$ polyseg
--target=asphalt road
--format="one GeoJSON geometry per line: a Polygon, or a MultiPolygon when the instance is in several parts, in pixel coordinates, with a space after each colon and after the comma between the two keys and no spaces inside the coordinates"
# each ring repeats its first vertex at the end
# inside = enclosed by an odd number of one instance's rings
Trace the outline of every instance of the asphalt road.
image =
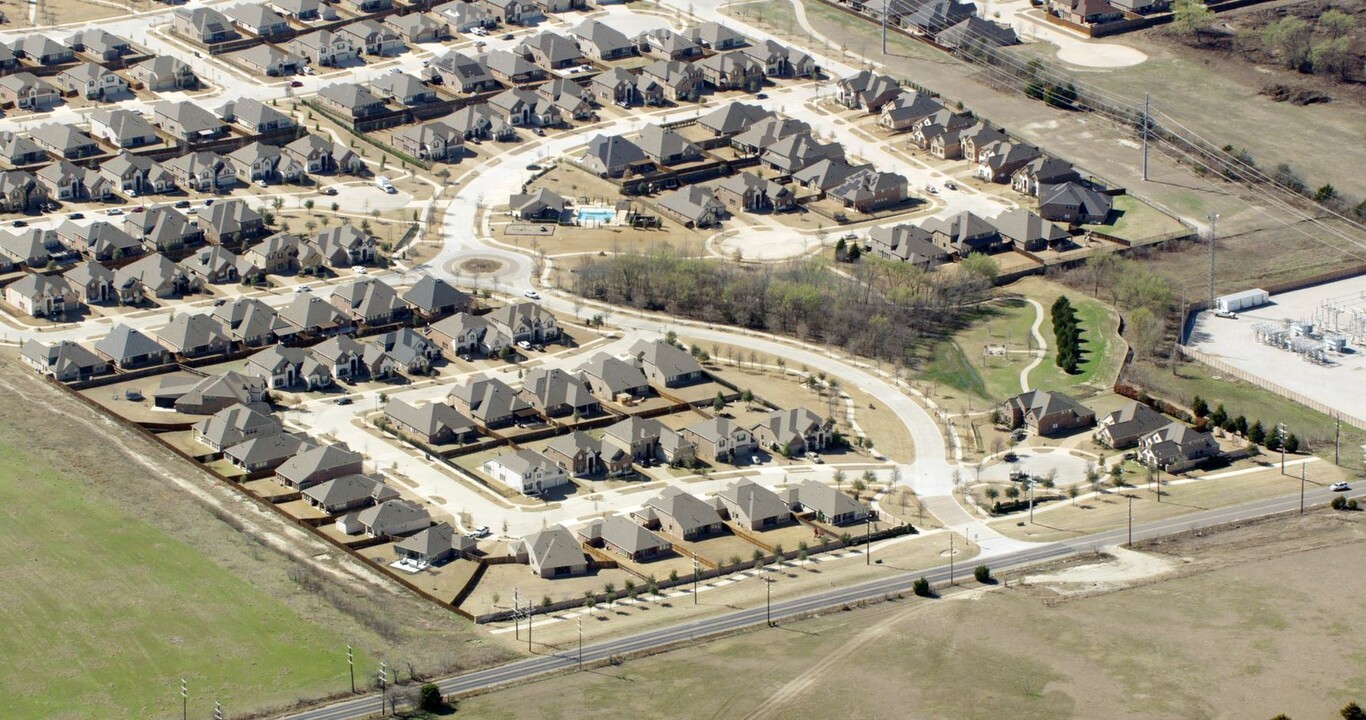
{"type": "MultiPolygon", "coordinates": [[[[676,645],[766,622],[766,606],[759,606],[584,646],[582,659],[586,664],[606,660],[610,657],[676,645]]],[[[946,565],[918,572],[900,572],[881,579],[773,602],[770,613],[774,621],[895,593],[908,593],[915,579],[925,577],[935,586],[949,582],[951,567],[946,565]]],[[[1134,526],[1133,539],[1137,541],[1266,516],[1299,508],[1299,493],[1134,526]]],[[[478,691],[525,680],[543,674],[571,669],[579,662],[576,649],[572,652],[540,655],[496,667],[447,678],[437,683],[444,695],[478,691]]],[[[1103,547],[1126,543],[1129,529],[1120,528],[1066,541],[1042,544],[993,558],[990,566],[996,571],[1057,559],[1103,547]]],[[[288,716],[284,720],[348,720],[374,714],[379,710],[380,698],[372,694],[288,716]]],[[[1325,487],[1310,485],[1305,500],[1309,506],[1328,502],[1334,494],[1325,487]]],[[[970,575],[972,560],[953,569],[955,579],[970,575]]]]}

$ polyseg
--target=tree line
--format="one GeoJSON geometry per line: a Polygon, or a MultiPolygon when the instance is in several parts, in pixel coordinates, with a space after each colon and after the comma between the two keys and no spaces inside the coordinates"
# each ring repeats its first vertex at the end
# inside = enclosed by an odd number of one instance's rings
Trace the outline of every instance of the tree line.
{"type": "Polygon", "coordinates": [[[1071,304],[1067,296],[1059,296],[1052,305],[1051,312],[1055,341],[1056,353],[1055,364],[1069,374],[1076,374],[1080,358],[1080,329],[1075,308],[1071,304]]]}
{"type": "Polygon", "coordinates": [[[665,244],[648,252],[625,252],[605,257],[585,256],[573,270],[572,292],[617,307],[649,310],[707,322],[781,333],[838,346],[854,353],[908,365],[926,339],[942,337],[965,324],[974,310],[973,306],[988,296],[997,268],[990,262],[961,263],[956,272],[924,271],[911,265],[867,256],[854,265],[838,265],[838,272],[822,260],[801,260],[778,265],[745,266],[688,256],[665,244]]]}

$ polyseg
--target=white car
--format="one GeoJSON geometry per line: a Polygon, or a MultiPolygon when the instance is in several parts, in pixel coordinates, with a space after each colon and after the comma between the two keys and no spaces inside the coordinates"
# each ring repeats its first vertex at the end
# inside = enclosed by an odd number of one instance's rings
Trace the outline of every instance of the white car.
{"type": "Polygon", "coordinates": [[[295,288],[294,292],[297,294],[300,293],[306,293],[311,292],[311,288],[306,285],[300,285],[295,288]]]}
{"type": "Polygon", "coordinates": [[[1237,315],[1235,312],[1226,310],[1217,310],[1213,313],[1216,317],[1228,319],[1237,319],[1237,315]]]}
{"type": "Polygon", "coordinates": [[[353,266],[351,271],[355,274],[360,275],[365,275],[368,273],[368,269],[363,266],[353,266]]]}
{"type": "Polygon", "coordinates": [[[1331,491],[1336,492],[1343,492],[1350,491],[1351,489],[1350,485],[1346,482],[1337,482],[1331,485],[1331,491]]]}
{"type": "Polygon", "coordinates": [[[531,350],[532,346],[530,342],[525,340],[517,341],[517,346],[522,349],[527,350],[531,350]]]}
{"type": "Polygon", "coordinates": [[[254,184],[262,188],[267,188],[268,186],[267,182],[263,179],[257,179],[254,184]]]}
{"type": "Polygon", "coordinates": [[[120,208],[111,208],[106,210],[105,214],[111,216],[123,215],[124,211],[120,208]]]}
{"type": "Polygon", "coordinates": [[[540,299],[541,297],[537,291],[533,290],[526,290],[524,293],[525,297],[532,299],[540,299]]]}

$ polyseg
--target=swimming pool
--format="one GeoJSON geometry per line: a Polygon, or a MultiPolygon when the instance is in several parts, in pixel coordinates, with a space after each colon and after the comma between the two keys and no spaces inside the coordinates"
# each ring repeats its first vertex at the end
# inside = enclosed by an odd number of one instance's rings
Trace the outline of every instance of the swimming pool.
{"type": "Polygon", "coordinates": [[[594,207],[580,207],[575,210],[575,217],[581,223],[586,221],[600,224],[610,222],[615,218],[616,211],[612,208],[594,207]]]}

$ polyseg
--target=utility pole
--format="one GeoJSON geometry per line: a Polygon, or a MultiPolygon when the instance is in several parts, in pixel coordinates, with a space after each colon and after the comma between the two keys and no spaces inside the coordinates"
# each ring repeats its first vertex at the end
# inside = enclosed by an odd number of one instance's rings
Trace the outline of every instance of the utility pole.
{"type": "Polygon", "coordinates": [[[1212,311],[1215,309],[1215,256],[1216,226],[1219,215],[1216,213],[1211,213],[1208,217],[1210,224],[1208,248],[1208,305],[1206,309],[1212,311]]]}
{"type": "Polygon", "coordinates": [[[1300,514],[1304,514],[1305,506],[1306,466],[1308,465],[1302,463],[1301,468],[1300,508],[1300,514]]]}
{"type": "Polygon", "coordinates": [[[1030,524],[1033,524],[1034,508],[1034,482],[1031,480],[1029,484],[1029,520],[1030,524]]]}
{"type": "Polygon", "coordinates": [[[380,669],[377,674],[377,680],[381,688],[381,715],[384,714],[387,702],[387,662],[382,661],[380,669]]]}
{"type": "Polygon", "coordinates": [[[1163,476],[1167,471],[1167,465],[1165,464],[1159,466],[1159,472],[1156,481],[1156,486],[1157,502],[1160,503],[1161,501],[1162,490],[1161,485],[1163,480],[1163,476]]]}
{"type": "Polygon", "coordinates": [[[532,653],[532,622],[534,609],[531,598],[528,598],[527,613],[527,627],[528,631],[527,636],[528,652],[532,653]]]}
{"type": "Polygon", "coordinates": [[[865,542],[866,548],[865,555],[866,565],[871,565],[871,530],[872,516],[870,514],[866,516],[866,527],[865,542]]]}
{"type": "Polygon", "coordinates": [[[583,665],[583,634],[582,621],[580,618],[577,622],[578,628],[578,638],[579,642],[578,659],[578,667],[580,671],[582,671],[583,665]]]}
{"type": "Polygon", "coordinates": [[[1128,494],[1128,542],[1126,547],[1132,547],[1133,512],[1132,512],[1133,496],[1128,494]]]}
{"type": "Polygon", "coordinates": [[[515,639],[520,640],[520,602],[518,588],[514,587],[514,601],[512,610],[514,621],[515,639]]]}
{"type": "Polygon", "coordinates": [[[1285,445],[1286,435],[1284,422],[1278,424],[1277,430],[1281,457],[1281,474],[1285,475],[1285,445]]]}
{"type": "Polygon", "coordinates": [[[698,605],[698,587],[700,572],[700,568],[698,560],[696,556],[693,557],[694,575],[694,587],[693,589],[694,605],[698,605]]]}
{"type": "Polygon", "coordinates": [[[773,623],[771,617],[771,584],[774,582],[771,578],[765,577],[763,579],[765,583],[766,591],[766,623],[769,628],[773,627],[773,623]]]}
{"type": "Polygon", "coordinates": [[[347,656],[351,685],[351,690],[354,695],[356,693],[354,671],[354,663],[353,650],[351,645],[347,645],[347,656]]]}
{"type": "Polygon", "coordinates": [[[950,585],[954,585],[954,536],[952,532],[950,532],[950,578],[950,585]]]}
{"type": "Polygon", "coordinates": [[[1144,108],[1142,121],[1143,125],[1142,130],[1142,143],[1143,147],[1142,168],[1142,177],[1143,181],[1148,181],[1148,147],[1149,125],[1149,106],[1150,98],[1148,93],[1145,93],[1144,108]]]}
{"type": "Polygon", "coordinates": [[[888,5],[888,0],[883,0],[883,6],[881,20],[882,53],[885,55],[887,52],[887,27],[888,5]]]}
{"type": "Polygon", "coordinates": [[[1334,463],[1336,466],[1340,466],[1340,450],[1341,428],[1341,420],[1340,415],[1335,415],[1335,458],[1334,463]]]}
{"type": "Polygon", "coordinates": [[[182,678],[181,683],[180,692],[182,696],[182,716],[183,720],[187,720],[188,714],[188,685],[186,679],[182,678]]]}

